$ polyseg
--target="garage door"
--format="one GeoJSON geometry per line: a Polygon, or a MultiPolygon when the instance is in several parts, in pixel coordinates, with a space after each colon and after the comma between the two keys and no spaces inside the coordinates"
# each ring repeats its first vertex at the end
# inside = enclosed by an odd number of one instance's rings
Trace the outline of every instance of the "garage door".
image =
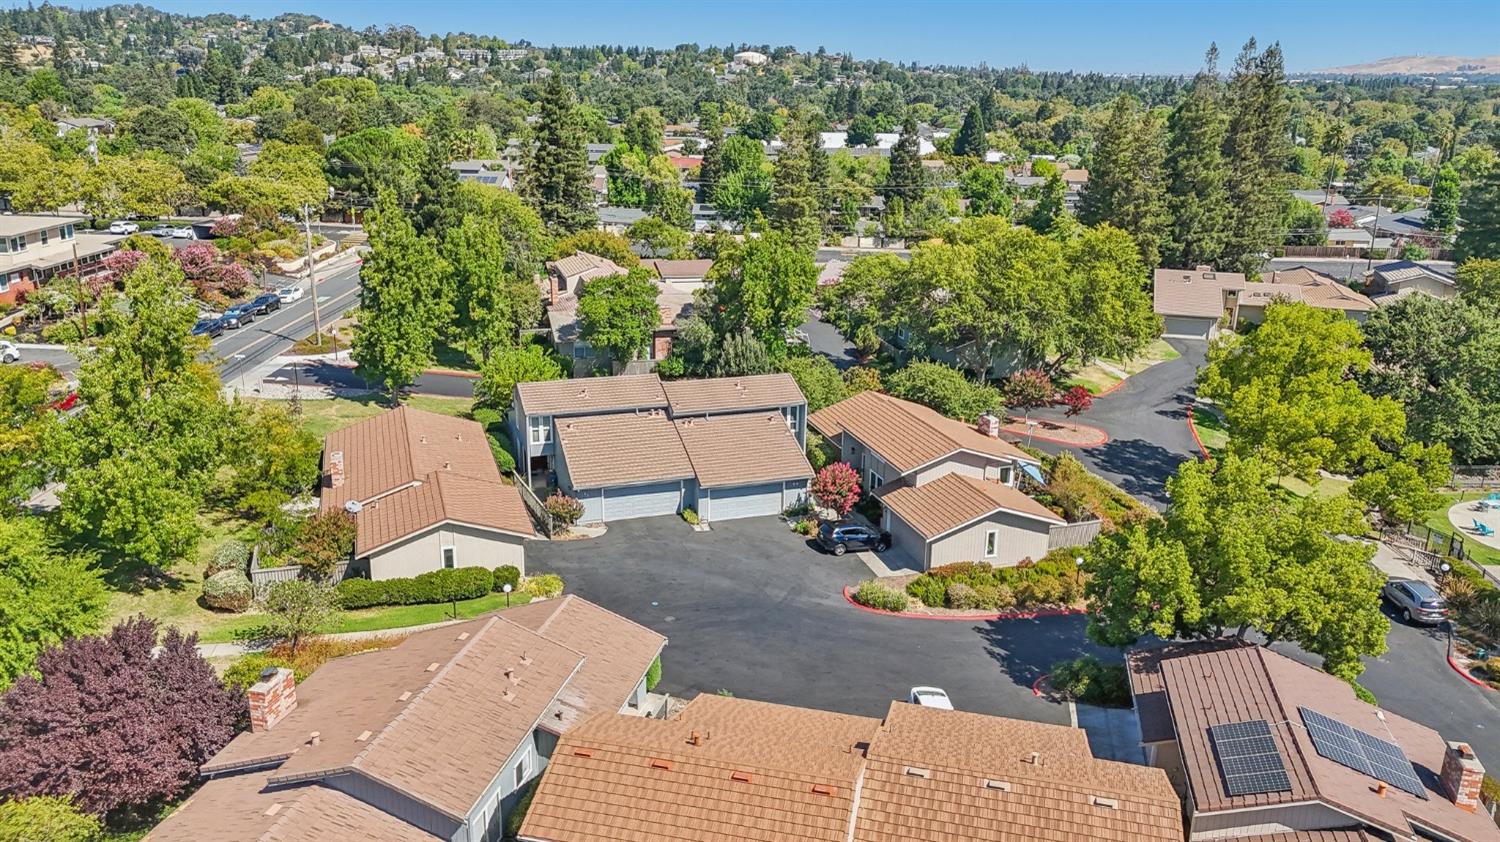
{"type": "Polygon", "coordinates": [[[608,521],[642,517],[675,514],[679,509],[681,490],[681,482],[604,489],[603,520],[608,521]]]}
{"type": "Polygon", "coordinates": [[[782,511],[782,483],[778,483],[711,489],[708,520],[720,521],[746,517],[776,515],[782,511]]]}
{"type": "Polygon", "coordinates": [[[1169,316],[1164,318],[1164,335],[1172,337],[1192,338],[1209,339],[1218,320],[1204,317],[1169,316]]]}

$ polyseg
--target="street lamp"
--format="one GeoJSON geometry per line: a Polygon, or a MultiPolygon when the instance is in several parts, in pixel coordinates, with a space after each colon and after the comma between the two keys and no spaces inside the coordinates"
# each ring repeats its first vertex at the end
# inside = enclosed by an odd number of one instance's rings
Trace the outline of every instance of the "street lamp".
{"type": "MultiPolygon", "coordinates": [[[[239,374],[239,379],[241,388],[239,392],[243,395],[246,392],[244,376],[244,368],[241,364],[239,374]]],[[[233,354],[230,358],[237,361],[245,359],[248,355],[244,354],[233,354]]]]}
{"type": "Polygon", "coordinates": [[[512,584],[506,582],[502,587],[502,591],[505,593],[507,602],[507,608],[509,608],[511,604],[511,595],[513,588],[512,584]]]}

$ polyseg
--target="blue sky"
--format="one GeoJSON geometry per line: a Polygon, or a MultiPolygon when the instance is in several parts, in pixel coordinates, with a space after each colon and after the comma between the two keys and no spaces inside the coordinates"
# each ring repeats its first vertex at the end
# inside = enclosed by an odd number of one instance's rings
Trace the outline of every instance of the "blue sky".
{"type": "MultiPolygon", "coordinates": [[[[265,18],[283,11],[309,12],[354,27],[410,24],[425,32],[469,31],[542,45],[596,43],[652,45],[762,43],[853,53],[856,57],[952,64],[1027,65],[1035,69],[1115,72],[1192,72],[1209,41],[1217,41],[1227,59],[1252,35],[1264,43],[1280,40],[1291,71],[1363,62],[1396,55],[1429,54],[1476,56],[1500,53],[1500,3],[1441,0],[1422,2],[1308,2],[1223,0],[1119,2],[1107,0],[1061,0],[1047,3],[985,2],[978,0],[690,0],[525,0],[425,0],[418,2],[359,0],[141,0],[162,9],[199,14],[217,10],[265,18]]],[[[103,6],[98,0],[53,0],[61,5],[103,6]]]]}

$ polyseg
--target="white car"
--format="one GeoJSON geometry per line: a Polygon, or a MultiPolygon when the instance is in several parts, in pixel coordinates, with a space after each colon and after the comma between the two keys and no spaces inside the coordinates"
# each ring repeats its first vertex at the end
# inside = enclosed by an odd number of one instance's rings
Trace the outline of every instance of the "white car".
{"type": "Polygon", "coordinates": [[[148,230],[146,233],[152,236],[160,238],[169,238],[174,236],[175,227],[168,225],[161,225],[148,230]]]}
{"type": "Polygon", "coordinates": [[[171,235],[173,238],[192,239],[196,239],[194,231],[191,226],[180,226],[172,229],[171,235]]]}
{"type": "Polygon", "coordinates": [[[135,234],[140,230],[140,226],[136,223],[122,220],[118,220],[111,223],[108,230],[112,234],[135,234]]]}
{"type": "Polygon", "coordinates": [[[7,363],[15,362],[21,360],[21,351],[14,343],[7,341],[0,341],[0,362],[7,363]]]}
{"type": "Polygon", "coordinates": [[[299,286],[286,286],[276,290],[276,294],[281,303],[288,304],[300,300],[305,294],[303,289],[299,286]]]}
{"type": "Polygon", "coordinates": [[[925,686],[911,687],[908,700],[912,704],[946,710],[954,710],[952,703],[947,693],[941,688],[925,686]]]}

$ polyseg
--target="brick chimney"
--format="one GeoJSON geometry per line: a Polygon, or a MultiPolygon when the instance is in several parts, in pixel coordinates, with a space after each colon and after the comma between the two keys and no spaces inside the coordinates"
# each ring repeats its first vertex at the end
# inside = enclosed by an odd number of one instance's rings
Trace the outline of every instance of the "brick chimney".
{"type": "Polygon", "coordinates": [[[984,413],[979,418],[976,427],[977,431],[982,434],[994,438],[1000,438],[1001,423],[999,417],[992,413],[984,413]]]}
{"type": "Polygon", "coordinates": [[[1456,806],[1471,813],[1481,810],[1480,797],[1482,784],[1485,772],[1483,766],[1467,743],[1449,740],[1443,760],[1440,777],[1443,786],[1456,806]]]}
{"type": "Polygon", "coordinates": [[[328,454],[328,471],[330,488],[338,488],[344,485],[345,480],[344,457],[343,451],[333,451],[328,454]]]}
{"type": "Polygon", "coordinates": [[[252,732],[269,731],[297,707],[294,673],[289,669],[268,667],[261,675],[259,682],[251,686],[247,692],[252,732]]]}

